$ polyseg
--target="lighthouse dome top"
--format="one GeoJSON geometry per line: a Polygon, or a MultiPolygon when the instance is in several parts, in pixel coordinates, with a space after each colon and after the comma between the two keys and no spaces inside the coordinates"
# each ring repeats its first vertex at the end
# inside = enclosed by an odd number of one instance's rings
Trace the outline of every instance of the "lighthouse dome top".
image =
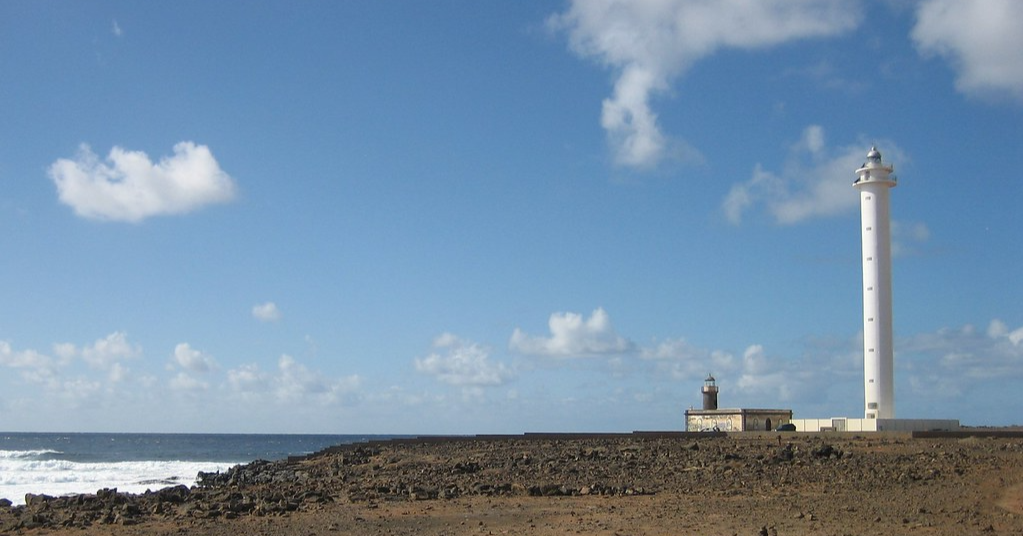
{"type": "Polygon", "coordinates": [[[854,184],[855,187],[871,184],[884,184],[889,187],[896,186],[896,179],[889,174],[893,172],[893,166],[882,164],[882,155],[873,145],[867,154],[866,161],[856,172],[858,177],[854,184]]]}

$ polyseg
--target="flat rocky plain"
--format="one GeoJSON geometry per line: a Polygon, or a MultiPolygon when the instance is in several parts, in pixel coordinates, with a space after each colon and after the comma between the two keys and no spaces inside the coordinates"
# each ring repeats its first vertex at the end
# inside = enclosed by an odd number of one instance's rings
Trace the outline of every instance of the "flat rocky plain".
{"type": "Polygon", "coordinates": [[[537,435],[498,437],[432,438],[342,446],[299,460],[249,463],[222,473],[201,475],[199,485],[131,495],[105,489],[93,494],[64,497],[28,496],[23,507],[0,503],[0,532],[18,534],[70,534],[95,535],[179,534],[312,536],[317,535],[519,534],[800,536],[805,535],[969,535],[1022,534],[1022,438],[1014,437],[913,438],[906,434],[713,434],[537,435]]]}

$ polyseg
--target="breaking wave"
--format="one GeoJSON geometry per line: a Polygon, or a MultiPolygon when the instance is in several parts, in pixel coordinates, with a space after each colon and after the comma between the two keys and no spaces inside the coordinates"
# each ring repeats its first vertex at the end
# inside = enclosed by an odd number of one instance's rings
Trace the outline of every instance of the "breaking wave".
{"type": "Polygon", "coordinates": [[[0,450],[0,498],[8,498],[14,505],[24,504],[25,494],[31,493],[57,496],[84,493],[95,493],[98,489],[115,488],[123,492],[139,493],[182,484],[192,487],[199,472],[212,472],[225,470],[236,464],[222,462],[166,461],[79,462],[59,459],[61,452],[52,450],[0,450]]]}

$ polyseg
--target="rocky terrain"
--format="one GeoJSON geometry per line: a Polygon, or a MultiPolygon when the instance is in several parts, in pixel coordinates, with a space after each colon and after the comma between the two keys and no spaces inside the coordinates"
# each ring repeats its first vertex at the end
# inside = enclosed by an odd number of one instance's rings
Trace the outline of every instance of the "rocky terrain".
{"type": "Polygon", "coordinates": [[[338,447],[306,458],[274,462],[257,461],[222,473],[201,474],[197,487],[180,486],[132,496],[111,490],[69,497],[27,496],[25,505],[14,507],[0,500],[0,533],[40,533],[67,530],[82,534],[176,534],[182,531],[212,534],[471,534],[738,534],[742,535],[867,534],[1021,534],[1022,437],[918,439],[905,435],[882,436],[633,434],[613,436],[523,436],[408,440],[338,447]]]}

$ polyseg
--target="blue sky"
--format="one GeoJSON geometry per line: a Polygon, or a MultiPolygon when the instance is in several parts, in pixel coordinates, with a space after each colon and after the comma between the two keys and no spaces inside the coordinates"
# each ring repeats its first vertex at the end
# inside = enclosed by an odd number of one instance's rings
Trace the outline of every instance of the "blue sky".
{"type": "Polygon", "coordinates": [[[425,433],[681,430],[685,408],[700,404],[699,386],[709,372],[719,379],[722,407],[785,407],[798,417],[859,416],[862,405],[859,198],[850,184],[872,144],[901,179],[893,194],[897,417],[960,418],[966,425],[1022,422],[1022,9],[1019,1],[922,0],[918,2],[605,0],[572,2],[263,2],[240,8],[235,2],[2,2],[0,13],[0,429],[34,431],[425,433]]]}

